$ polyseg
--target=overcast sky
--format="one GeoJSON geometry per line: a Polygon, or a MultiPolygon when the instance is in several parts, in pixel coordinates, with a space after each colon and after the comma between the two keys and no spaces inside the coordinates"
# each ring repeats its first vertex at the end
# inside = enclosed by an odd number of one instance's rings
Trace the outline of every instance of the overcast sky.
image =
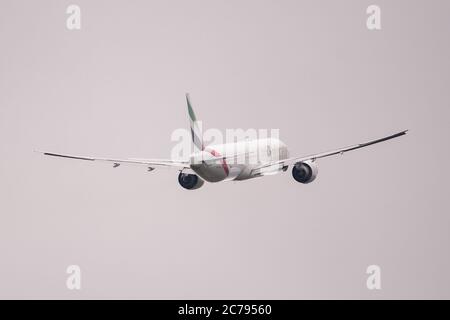
{"type": "Polygon", "coordinates": [[[376,1],[381,9],[381,30],[368,31],[366,9],[373,1],[247,1],[161,1],[33,1],[1,0],[0,11],[0,298],[94,298],[203,299],[402,298],[450,298],[450,209],[448,193],[449,170],[450,62],[450,3],[446,1],[376,1]],[[376,146],[319,161],[319,175],[315,182],[306,186],[296,182],[289,171],[279,175],[239,182],[208,184],[195,191],[186,191],[178,184],[176,171],[121,166],[114,170],[111,165],[45,157],[33,152],[37,150],[96,156],[168,158],[174,143],[169,139],[173,131],[189,125],[183,93],[190,92],[193,105],[205,128],[247,128],[278,129],[292,156],[300,156],[361,142],[410,128],[409,135],[376,146]],[[381,269],[382,290],[366,289],[366,267],[377,264],[381,269]],[[82,290],[68,290],[66,268],[70,265],[81,266],[82,290]],[[81,30],[68,30],[66,9],[71,3],[81,7],[81,30]]]}

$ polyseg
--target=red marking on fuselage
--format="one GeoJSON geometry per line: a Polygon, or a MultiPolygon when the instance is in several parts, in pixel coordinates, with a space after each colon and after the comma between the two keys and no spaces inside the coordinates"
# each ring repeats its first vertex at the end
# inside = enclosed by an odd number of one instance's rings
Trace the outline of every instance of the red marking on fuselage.
{"type": "MultiPolygon", "coordinates": [[[[227,177],[229,174],[229,169],[228,165],[225,160],[226,159],[222,159],[222,168],[223,168],[226,175],[227,177]]],[[[210,154],[216,157],[221,157],[221,154],[215,150],[214,149],[211,149],[207,150],[210,154]]]]}

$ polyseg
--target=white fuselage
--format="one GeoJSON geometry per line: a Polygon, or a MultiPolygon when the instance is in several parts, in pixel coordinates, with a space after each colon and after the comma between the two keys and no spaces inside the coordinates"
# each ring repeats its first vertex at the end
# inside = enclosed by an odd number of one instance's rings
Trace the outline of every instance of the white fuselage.
{"type": "Polygon", "coordinates": [[[193,153],[190,158],[191,165],[190,166],[193,171],[204,180],[211,182],[217,182],[225,180],[243,180],[265,175],[274,174],[284,169],[279,165],[274,165],[263,169],[257,169],[265,164],[289,158],[289,153],[287,147],[283,142],[275,138],[267,138],[241,142],[207,146],[203,151],[193,153]]]}

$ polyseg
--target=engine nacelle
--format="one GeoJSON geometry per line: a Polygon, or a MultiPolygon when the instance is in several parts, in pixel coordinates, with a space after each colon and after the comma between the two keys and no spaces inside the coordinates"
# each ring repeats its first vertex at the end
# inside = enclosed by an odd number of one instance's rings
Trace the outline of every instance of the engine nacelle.
{"type": "Polygon", "coordinates": [[[204,180],[201,179],[201,178],[194,174],[188,174],[180,172],[179,176],[178,177],[179,184],[184,188],[190,190],[198,189],[199,188],[204,184],[204,180]]]}
{"type": "Polygon", "coordinates": [[[309,183],[315,180],[316,177],[318,173],[318,167],[316,163],[311,161],[307,161],[303,162],[298,162],[293,166],[292,173],[294,179],[298,182],[305,184],[309,183]]]}

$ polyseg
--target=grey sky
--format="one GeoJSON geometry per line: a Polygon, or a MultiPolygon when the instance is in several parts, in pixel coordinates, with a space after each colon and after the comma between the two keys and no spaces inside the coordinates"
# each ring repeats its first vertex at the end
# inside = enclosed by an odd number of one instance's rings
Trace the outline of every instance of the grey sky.
{"type": "Polygon", "coordinates": [[[296,298],[450,298],[449,171],[450,61],[448,1],[375,1],[381,7],[382,31],[367,31],[365,10],[373,1],[52,1],[0,1],[0,298],[296,298]],[[371,139],[405,129],[411,130],[407,136],[339,157],[319,161],[319,176],[310,186],[296,183],[289,172],[275,176],[242,182],[207,184],[192,193],[179,187],[176,172],[166,170],[146,172],[145,168],[134,167],[113,169],[107,165],[48,158],[33,153],[33,149],[97,156],[167,158],[173,145],[169,138],[174,129],[189,126],[183,93],[190,92],[196,113],[206,128],[278,128],[292,155],[304,155],[371,139]],[[65,8],[74,2],[82,8],[82,26],[80,31],[67,31],[65,8]],[[82,271],[82,291],[70,291],[65,287],[67,265],[78,264],[82,271]],[[374,263],[382,269],[382,291],[367,290],[365,268],[374,263]]]}

